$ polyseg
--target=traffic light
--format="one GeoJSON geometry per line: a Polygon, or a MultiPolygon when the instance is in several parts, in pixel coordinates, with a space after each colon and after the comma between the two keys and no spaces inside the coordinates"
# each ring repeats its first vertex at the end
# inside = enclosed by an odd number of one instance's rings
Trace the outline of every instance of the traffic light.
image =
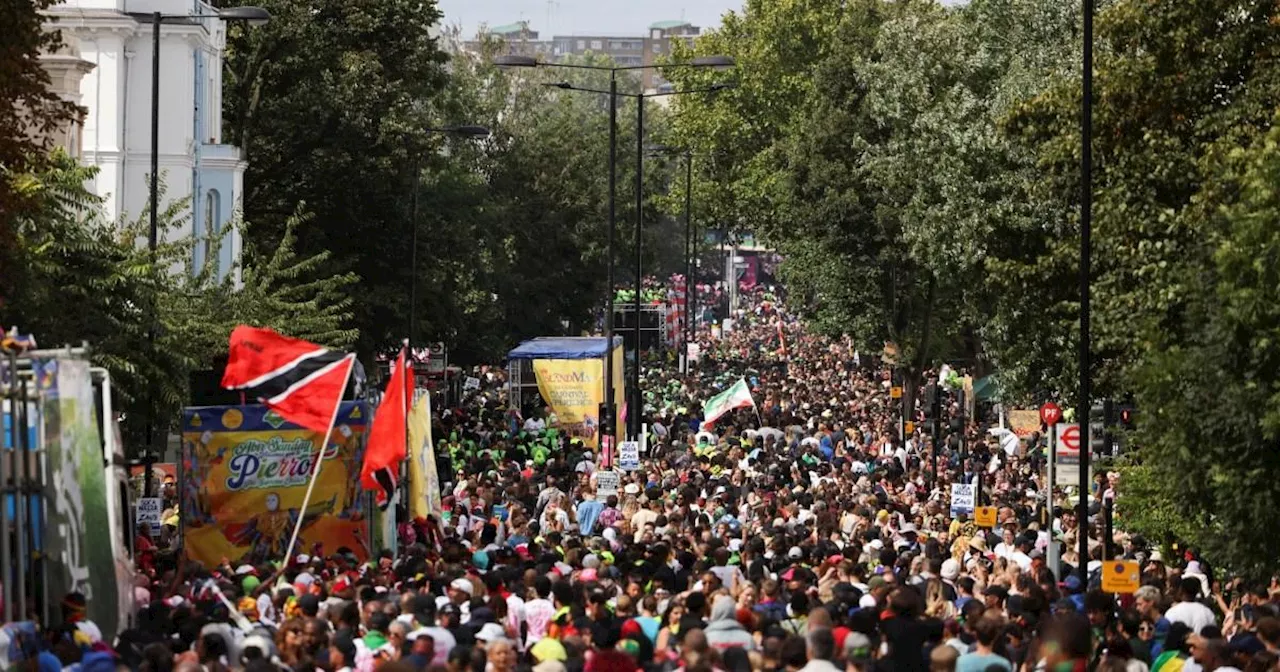
{"type": "Polygon", "coordinates": [[[616,416],[612,413],[609,405],[605,403],[601,403],[598,408],[599,428],[600,435],[605,436],[609,436],[614,434],[614,420],[616,416]]]}
{"type": "Polygon", "coordinates": [[[937,384],[935,383],[930,383],[923,388],[924,416],[926,420],[933,420],[938,418],[940,414],[941,401],[937,384]]]}
{"type": "Polygon", "coordinates": [[[1119,405],[1118,419],[1119,425],[1126,431],[1134,429],[1135,425],[1137,410],[1133,404],[1129,403],[1119,405]]]}
{"type": "Polygon", "coordinates": [[[1110,441],[1108,435],[1108,427],[1112,425],[1112,404],[1110,400],[1104,399],[1093,403],[1091,407],[1088,420],[1089,424],[1089,438],[1090,450],[1092,454],[1105,454],[1110,452],[1110,441]]]}

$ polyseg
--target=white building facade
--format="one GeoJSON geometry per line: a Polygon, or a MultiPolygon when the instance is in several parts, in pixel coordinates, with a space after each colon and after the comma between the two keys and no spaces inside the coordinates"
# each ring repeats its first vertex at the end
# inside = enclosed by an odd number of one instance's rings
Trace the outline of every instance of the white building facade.
{"type": "MultiPolygon", "coordinates": [[[[200,268],[215,251],[210,238],[231,220],[240,203],[246,162],[240,148],[222,142],[222,59],[227,27],[220,19],[187,19],[183,17],[217,12],[200,0],[66,0],[50,9],[51,26],[76,42],[81,58],[95,65],[80,81],[80,102],[87,110],[81,136],[81,160],[100,169],[92,190],[105,199],[105,215],[112,220],[134,220],[145,215],[150,196],[153,12],[165,14],[160,32],[158,162],[162,185],[160,211],[179,201],[188,217],[181,231],[167,236],[194,236],[197,240],[191,268],[200,268]]],[[[221,278],[231,271],[240,257],[242,242],[234,230],[222,243],[215,261],[221,278]]]]}

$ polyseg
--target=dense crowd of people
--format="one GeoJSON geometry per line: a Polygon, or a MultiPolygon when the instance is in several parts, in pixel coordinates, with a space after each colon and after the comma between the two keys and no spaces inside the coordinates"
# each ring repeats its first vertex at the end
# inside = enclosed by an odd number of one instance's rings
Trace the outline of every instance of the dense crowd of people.
{"type": "MultiPolygon", "coordinates": [[[[46,635],[51,648],[28,661],[42,671],[75,666],[86,672],[124,665],[149,672],[291,671],[360,672],[749,672],[1079,670],[1275,670],[1280,649],[1280,585],[1226,580],[1191,549],[1168,558],[1136,536],[1101,537],[1101,503],[1116,485],[1104,474],[1090,493],[1046,487],[1041,446],[1021,444],[1011,451],[957,404],[945,408],[944,438],[935,446],[922,428],[903,438],[889,370],[844,340],[811,334],[765,286],[743,293],[729,330],[698,325],[699,356],[686,375],[666,355],[650,355],[643,370],[648,447],[639,469],[622,474],[617,490],[602,491],[600,455],[559,432],[551,409],[506,409],[500,369],[485,372],[483,387],[434,418],[445,491],[443,516],[401,525],[399,549],[362,562],[348,549],[316,549],[278,563],[230,562],[211,568],[160,558],[133,588],[142,609],[135,624],[109,644],[83,618],[83,599],[73,595],[64,603],[64,623],[46,635]],[[981,478],[984,501],[998,508],[997,525],[982,529],[966,514],[951,515],[950,484],[981,478]],[[1100,591],[1097,576],[1103,559],[1122,556],[1142,563],[1142,588],[1120,597],[1100,591]],[[756,403],[703,426],[702,403],[742,377],[756,403]],[[1077,519],[1072,503],[1089,497],[1089,519],[1077,519]],[[1046,562],[1052,545],[1062,552],[1058,575],[1046,562]],[[1075,555],[1080,534],[1089,535],[1089,558],[1075,555]],[[1088,580],[1074,573],[1084,562],[1088,580]]],[[[928,379],[945,390],[955,378],[932,372],[928,379]]]]}

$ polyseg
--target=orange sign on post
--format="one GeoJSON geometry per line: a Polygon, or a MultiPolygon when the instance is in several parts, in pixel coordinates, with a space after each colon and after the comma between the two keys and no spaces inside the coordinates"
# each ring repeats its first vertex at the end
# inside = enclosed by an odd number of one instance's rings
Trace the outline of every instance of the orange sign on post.
{"type": "Polygon", "coordinates": [[[1120,594],[1132,594],[1140,587],[1140,569],[1137,561],[1123,560],[1110,560],[1103,563],[1102,568],[1101,585],[1102,591],[1120,594]]]}
{"type": "Polygon", "coordinates": [[[979,527],[994,527],[997,522],[996,508],[992,506],[981,506],[975,508],[974,516],[975,522],[979,527]]]}

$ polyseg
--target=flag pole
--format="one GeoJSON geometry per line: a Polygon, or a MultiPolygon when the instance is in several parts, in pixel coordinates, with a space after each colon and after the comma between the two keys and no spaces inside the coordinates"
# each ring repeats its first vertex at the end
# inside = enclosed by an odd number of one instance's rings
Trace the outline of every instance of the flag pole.
{"type": "MultiPolygon", "coordinates": [[[[404,505],[405,515],[404,522],[412,522],[410,495],[411,491],[409,461],[413,456],[409,428],[409,417],[414,404],[416,393],[416,376],[410,339],[406,338],[402,342],[402,348],[404,353],[403,364],[406,368],[407,382],[403,403],[404,415],[405,457],[399,466],[400,476],[399,480],[400,500],[396,508],[398,513],[400,503],[404,505]]],[[[400,521],[396,520],[394,534],[398,543],[400,521]]]]}
{"type": "MultiPolygon", "coordinates": [[[[339,393],[338,397],[332,412],[328,430],[323,437],[304,498],[301,506],[299,515],[283,560],[285,566],[287,567],[289,563],[306,517],[306,513],[321,467],[330,437],[333,431],[342,401],[343,394],[339,393]]],[[[345,392],[347,385],[349,384],[354,362],[355,354],[348,354],[345,358],[347,362],[347,372],[341,389],[345,392]]]]}

